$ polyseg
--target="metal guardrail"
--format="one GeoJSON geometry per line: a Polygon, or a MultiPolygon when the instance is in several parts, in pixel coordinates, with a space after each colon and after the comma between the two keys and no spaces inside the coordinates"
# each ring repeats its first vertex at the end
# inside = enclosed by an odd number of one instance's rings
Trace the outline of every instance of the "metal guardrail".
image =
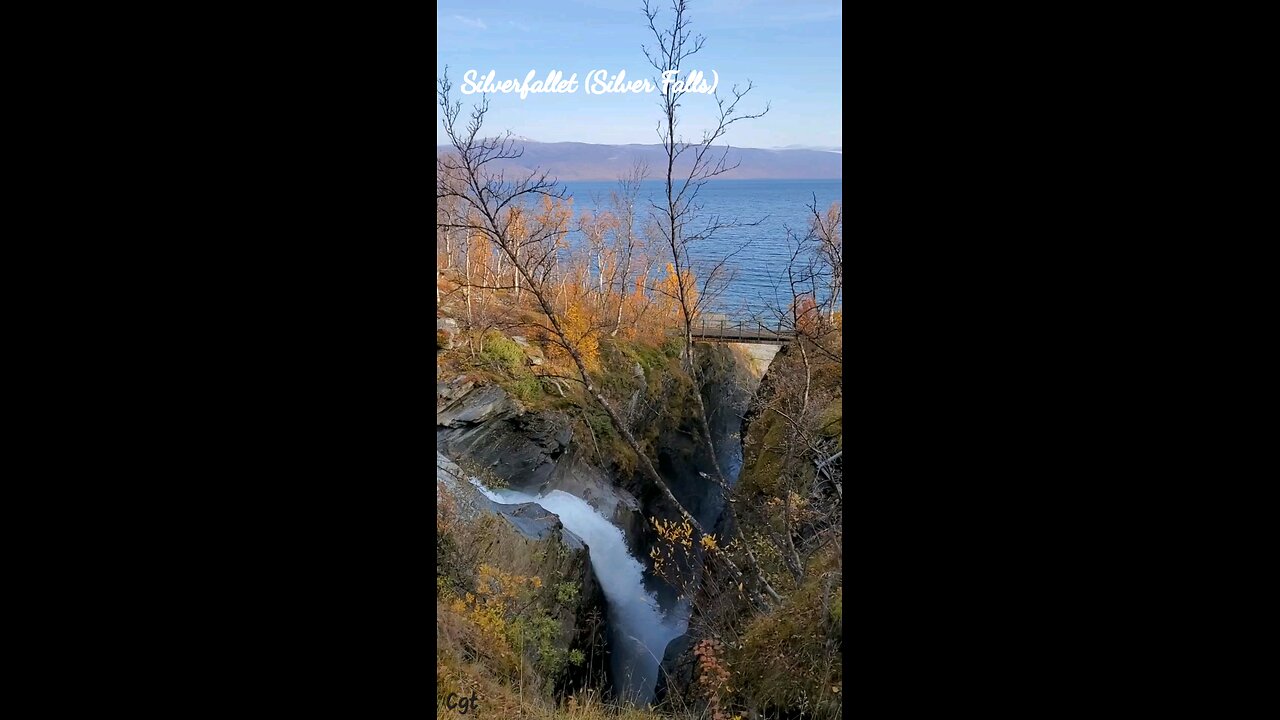
{"type": "Polygon", "coordinates": [[[790,339],[792,334],[783,332],[781,319],[776,330],[761,327],[759,323],[749,323],[745,321],[731,322],[725,317],[703,318],[694,324],[692,333],[695,339],[729,342],[763,343],[783,343],[790,339]]]}

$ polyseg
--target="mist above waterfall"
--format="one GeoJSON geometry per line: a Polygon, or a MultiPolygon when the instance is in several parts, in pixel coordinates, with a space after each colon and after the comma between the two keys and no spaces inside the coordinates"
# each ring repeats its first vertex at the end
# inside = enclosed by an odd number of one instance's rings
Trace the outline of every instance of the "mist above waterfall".
{"type": "Polygon", "coordinates": [[[559,490],[553,490],[540,497],[509,489],[490,490],[473,478],[472,482],[488,499],[501,504],[534,503],[557,515],[566,529],[581,538],[588,546],[590,560],[607,601],[613,655],[612,666],[615,688],[619,697],[633,700],[641,704],[651,701],[660,661],[667,644],[686,630],[687,612],[675,611],[670,616],[662,611],[655,595],[644,590],[644,565],[629,553],[622,531],[598,513],[582,499],[559,490]]]}

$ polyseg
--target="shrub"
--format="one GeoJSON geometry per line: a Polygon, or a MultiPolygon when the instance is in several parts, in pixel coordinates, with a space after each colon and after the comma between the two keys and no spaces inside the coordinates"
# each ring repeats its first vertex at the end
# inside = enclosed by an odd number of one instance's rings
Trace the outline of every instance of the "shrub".
{"type": "Polygon", "coordinates": [[[528,403],[536,399],[544,394],[541,383],[532,373],[525,371],[520,373],[514,382],[510,383],[510,387],[513,395],[523,402],[528,403]]]}
{"type": "Polygon", "coordinates": [[[620,440],[617,432],[608,416],[602,412],[590,412],[586,416],[591,429],[598,441],[604,443],[620,440]]]}
{"type": "Polygon", "coordinates": [[[661,350],[668,358],[674,358],[679,357],[684,344],[683,338],[676,336],[667,339],[662,345],[661,350]]]}
{"type": "Polygon", "coordinates": [[[704,639],[695,648],[695,655],[698,665],[698,685],[709,699],[708,709],[713,720],[728,720],[729,716],[723,706],[724,698],[733,691],[729,684],[731,677],[730,669],[723,657],[724,645],[717,639],[704,639]]]}
{"type": "Polygon", "coordinates": [[[803,585],[786,594],[785,605],[770,614],[759,616],[751,620],[742,636],[741,648],[734,654],[734,670],[742,672],[734,684],[737,694],[750,705],[760,709],[786,709],[802,711],[806,717],[827,718],[840,717],[842,680],[841,653],[838,629],[842,611],[842,585],[833,550],[809,563],[803,585]]]}
{"type": "MultiPolygon", "coordinates": [[[[570,342],[575,345],[579,355],[589,371],[599,371],[600,363],[598,332],[592,327],[589,312],[577,301],[571,301],[561,320],[561,326],[570,342]]],[[[548,348],[547,357],[551,361],[568,365],[572,362],[569,353],[556,342],[552,342],[548,348]]]]}
{"type": "Polygon", "coordinates": [[[514,341],[499,333],[492,332],[486,334],[480,355],[484,360],[494,364],[509,373],[513,374],[524,367],[525,355],[523,348],[514,341]]]}
{"type": "Polygon", "coordinates": [[[564,671],[570,654],[565,650],[557,647],[559,643],[560,625],[545,609],[536,608],[511,619],[506,629],[507,640],[510,647],[517,651],[522,648],[526,652],[532,652],[534,659],[534,667],[549,679],[554,679],[564,671]]]}
{"type": "Polygon", "coordinates": [[[576,584],[569,582],[562,582],[555,585],[555,596],[558,603],[565,604],[569,604],[574,603],[577,599],[579,591],[576,584]]]}

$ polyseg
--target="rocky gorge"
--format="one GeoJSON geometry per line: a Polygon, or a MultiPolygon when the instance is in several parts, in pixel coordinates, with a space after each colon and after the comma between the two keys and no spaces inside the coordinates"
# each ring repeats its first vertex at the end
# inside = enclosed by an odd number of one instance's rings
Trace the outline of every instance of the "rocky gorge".
{"type": "MultiPolygon", "coordinates": [[[[559,578],[582,587],[573,601],[555,609],[561,631],[558,640],[565,648],[602,653],[609,660],[598,664],[599,678],[589,668],[569,671],[560,683],[565,690],[595,684],[612,696],[647,703],[670,691],[673,680],[687,689],[692,673],[671,674],[690,661],[691,643],[684,633],[692,607],[691,599],[653,572],[650,554],[657,541],[650,519],[678,516],[668,499],[622,459],[607,451],[607,436],[567,408],[531,408],[502,387],[464,374],[437,381],[437,497],[456,498],[475,518],[488,517],[500,531],[496,543],[506,543],[510,572],[559,578]]],[[[667,366],[633,367],[629,381],[613,388],[631,432],[644,440],[656,468],[680,503],[707,528],[720,524],[727,504],[724,492],[710,478],[711,461],[689,402],[689,392],[700,392],[706,408],[717,461],[731,484],[743,465],[742,422],[767,365],[742,348],[728,345],[699,345],[700,388],[667,366]]]]}

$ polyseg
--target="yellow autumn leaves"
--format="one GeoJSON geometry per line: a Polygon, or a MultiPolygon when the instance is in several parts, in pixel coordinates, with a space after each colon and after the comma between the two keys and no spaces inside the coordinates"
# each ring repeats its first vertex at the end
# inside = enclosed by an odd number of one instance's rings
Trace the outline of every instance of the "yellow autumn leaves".
{"type": "MultiPolygon", "coordinates": [[[[686,519],[678,522],[663,520],[653,516],[651,520],[660,541],[650,550],[650,558],[654,560],[655,570],[661,569],[665,554],[667,559],[672,558],[672,548],[683,548],[687,558],[689,548],[693,548],[693,525],[686,519]],[[665,553],[660,548],[665,548],[665,553]]],[[[708,551],[719,551],[720,547],[714,535],[703,535],[698,542],[702,549],[708,551]]]]}
{"type": "Polygon", "coordinates": [[[666,521],[654,517],[651,518],[658,536],[663,540],[670,543],[691,547],[692,526],[686,519],[680,522],[666,521]]]}
{"type": "MultiPolygon", "coordinates": [[[[581,298],[576,298],[570,301],[562,319],[562,328],[570,341],[576,345],[579,354],[588,369],[593,371],[599,369],[599,350],[597,334],[591,325],[591,318],[583,307],[581,298]]],[[[569,355],[565,350],[557,345],[552,345],[549,351],[552,360],[568,361],[569,355]]]]}
{"type": "Polygon", "coordinates": [[[515,600],[530,589],[542,588],[542,579],[536,576],[528,577],[507,573],[491,565],[482,564],[477,575],[476,594],[467,591],[462,598],[455,599],[450,606],[451,610],[467,617],[485,633],[497,639],[503,638],[510,620],[508,616],[515,600]]]}

